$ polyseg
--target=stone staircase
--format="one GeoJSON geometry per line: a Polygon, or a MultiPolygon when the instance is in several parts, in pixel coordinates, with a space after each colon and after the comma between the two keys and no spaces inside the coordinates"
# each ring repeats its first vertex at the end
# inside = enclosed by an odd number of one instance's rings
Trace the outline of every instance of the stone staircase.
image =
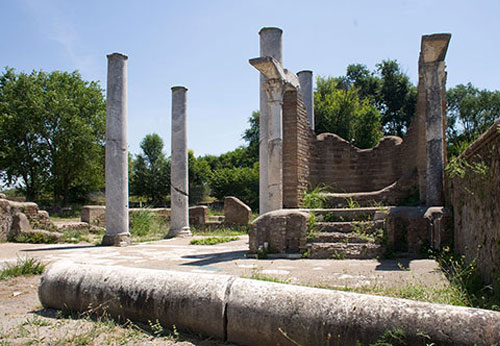
{"type": "Polygon", "coordinates": [[[386,228],[386,218],[388,211],[388,207],[367,207],[363,208],[314,209],[307,210],[313,215],[310,220],[309,232],[307,236],[307,243],[301,250],[304,257],[315,258],[356,259],[360,259],[375,258],[383,255],[386,249],[384,242],[384,236],[386,228]]]}

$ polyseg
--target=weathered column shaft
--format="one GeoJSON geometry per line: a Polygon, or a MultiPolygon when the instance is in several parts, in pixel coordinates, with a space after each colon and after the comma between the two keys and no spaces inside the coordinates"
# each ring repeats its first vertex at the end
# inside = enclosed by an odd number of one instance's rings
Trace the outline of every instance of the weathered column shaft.
{"type": "Polygon", "coordinates": [[[303,99],[304,104],[307,112],[307,116],[310,124],[310,128],[313,130],[315,129],[314,110],[314,103],[313,80],[313,71],[304,70],[306,71],[301,71],[297,73],[300,85],[301,92],[303,99]]]}
{"type": "Polygon", "coordinates": [[[187,236],[191,235],[189,226],[188,171],[187,127],[187,88],[180,86],[172,87],[172,124],[171,147],[171,223],[169,236],[187,236]]]}
{"type": "Polygon", "coordinates": [[[443,60],[431,63],[424,64],[424,83],[426,91],[426,142],[427,164],[427,172],[426,177],[427,181],[426,196],[426,206],[440,206],[444,205],[444,157],[443,134],[443,115],[444,117],[442,87],[445,77],[443,60]]]}
{"type": "Polygon", "coordinates": [[[127,125],[127,56],[118,53],[114,53],[107,56],[108,62],[106,115],[106,151],[105,155],[106,205],[106,233],[102,241],[103,245],[121,246],[130,243],[128,204],[128,170],[127,125]]]}
{"type": "MultiPolygon", "coordinates": [[[[260,136],[259,141],[259,213],[263,214],[269,211],[268,202],[268,175],[269,169],[268,146],[269,111],[268,108],[266,90],[265,92],[267,78],[261,73],[260,76],[260,108],[259,131],[260,136]]],[[[261,29],[259,33],[260,37],[260,57],[270,56],[282,63],[282,29],[269,27],[261,29]]]]}
{"type": "Polygon", "coordinates": [[[282,111],[284,87],[284,83],[280,80],[274,79],[269,79],[266,84],[266,89],[269,107],[268,136],[268,158],[269,162],[268,169],[268,211],[282,209],[283,203],[283,178],[282,155],[282,139],[283,135],[282,128],[282,111]]]}

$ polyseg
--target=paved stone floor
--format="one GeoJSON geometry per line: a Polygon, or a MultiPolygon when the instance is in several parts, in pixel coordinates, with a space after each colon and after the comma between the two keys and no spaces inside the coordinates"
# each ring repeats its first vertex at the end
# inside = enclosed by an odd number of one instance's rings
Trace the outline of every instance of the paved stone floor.
{"type": "Polygon", "coordinates": [[[303,259],[257,259],[246,256],[248,249],[248,236],[241,236],[238,241],[210,246],[188,244],[191,238],[165,240],[136,244],[124,248],[95,246],[87,244],[61,244],[49,245],[4,243],[0,243],[0,262],[14,261],[19,257],[37,257],[46,262],[65,260],[81,263],[196,272],[201,273],[221,273],[247,277],[266,276],[288,281],[293,284],[339,286],[363,286],[400,287],[410,284],[417,283],[429,286],[440,286],[448,284],[435,261],[427,259],[361,260],[303,259]]]}

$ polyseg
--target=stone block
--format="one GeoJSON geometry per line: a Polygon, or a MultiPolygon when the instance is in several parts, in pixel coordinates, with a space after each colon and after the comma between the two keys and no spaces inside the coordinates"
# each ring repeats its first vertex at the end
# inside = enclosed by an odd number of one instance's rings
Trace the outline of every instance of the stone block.
{"type": "Polygon", "coordinates": [[[225,222],[229,224],[244,225],[248,225],[251,221],[252,216],[252,212],[250,208],[244,203],[236,197],[225,197],[224,202],[224,212],[225,222]]]}
{"type": "Polygon", "coordinates": [[[22,213],[26,215],[26,216],[30,218],[34,217],[37,218],[39,209],[37,204],[32,202],[22,202],[12,201],[8,200],[11,206],[11,212],[14,216],[17,213],[22,213]]]}
{"type": "Polygon", "coordinates": [[[256,253],[259,249],[272,253],[298,253],[302,247],[306,244],[306,237],[308,230],[309,213],[302,211],[291,209],[283,209],[264,214],[256,219],[251,226],[249,234],[249,242],[250,252],[256,253]]]}
{"type": "Polygon", "coordinates": [[[106,215],[106,206],[91,206],[87,205],[82,207],[81,214],[81,221],[84,222],[101,227],[105,227],[106,215]]]}
{"type": "Polygon", "coordinates": [[[192,226],[203,226],[207,223],[208,219],[208,207],[204,206],[195,206],[189,208],[189,224],[192,226]]]}
{"type": "Polygon", "coordinates": [[[12,220],[12,224],[10,229],[7,234],[7,240],[9,241],[13,241],[16,237],[18,235],[22,233],[26,233],[31,232],[32,228],[29,221],[27,217],[24,213],[17,212],[13,217],[12,220]]]}
{"type": "Polygon", "coordinates": [[[2,193],[0,193],[0,199],[6,199],[6,195],[2,193]]]}
{"type": "Polygon", "coordinates": [[[413,254],[417,254],[422,250],[422,246],[429,246],[431,237],[430,236],[428,220],[423,217],[427,208],[423,207],[393,207],[389,209],[389,213],[386,220],[386,229],[389,249],[390,248],[397,252],[408,252],[413,254]]]}
{"type": "Polygon", "coordinates": [[[10,230],[12,223],[11,207],[9,201],[8,201],[4,199],[0,199],[0,242],[8,241],[7,240],[7,236],[10,230]]]}

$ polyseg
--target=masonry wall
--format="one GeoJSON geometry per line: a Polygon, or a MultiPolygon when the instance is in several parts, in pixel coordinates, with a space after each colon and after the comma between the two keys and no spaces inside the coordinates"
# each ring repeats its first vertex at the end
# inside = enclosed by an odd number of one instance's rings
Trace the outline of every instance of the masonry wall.
{"type": "Polygon", "coordinates": [[[315,135],[311,129],[307,116],[306,110],[299,92],[295,91],[287,91],[284,96],[283,103],[283,202],[284,208],[296,208],[300,207],[305,192],[309,189],[311,181],[310,176],[310,166],[312,151],[312,145],[315,135]]]}
{"type": "Polygon", "coordinates": [[[493,126],[459,156],[457,164],[450,165],[455,168],[448,171],[450,190],[449,196],[454,215],[454,234],[455,250],[459,253],[464,255],[469,263],[475,262],[485,280],[489,282],[500,279],[500,118],[493,126]]]}
{"type": "Polygon", "coordinates": [[[392,184],[391,188],[384,191],[384,200],[394,202],[419,188],[419,172],[425,173],[425,128],[423,122],[425,118],[425,107],[418,108],[414,119],[404,139],[394,136],[384,137],[377,147],[369,149],[359,149],[335,134],[324,133],[317,136],[310,128],[305,109],[299,92],[294,91],[285,92],[283,107],[283,199],[285,208],[295,208],[301,206],[303,194],[308,190],[318,185],[324,185],[332,192],[367,192],[385,189],[392,184]]]}

